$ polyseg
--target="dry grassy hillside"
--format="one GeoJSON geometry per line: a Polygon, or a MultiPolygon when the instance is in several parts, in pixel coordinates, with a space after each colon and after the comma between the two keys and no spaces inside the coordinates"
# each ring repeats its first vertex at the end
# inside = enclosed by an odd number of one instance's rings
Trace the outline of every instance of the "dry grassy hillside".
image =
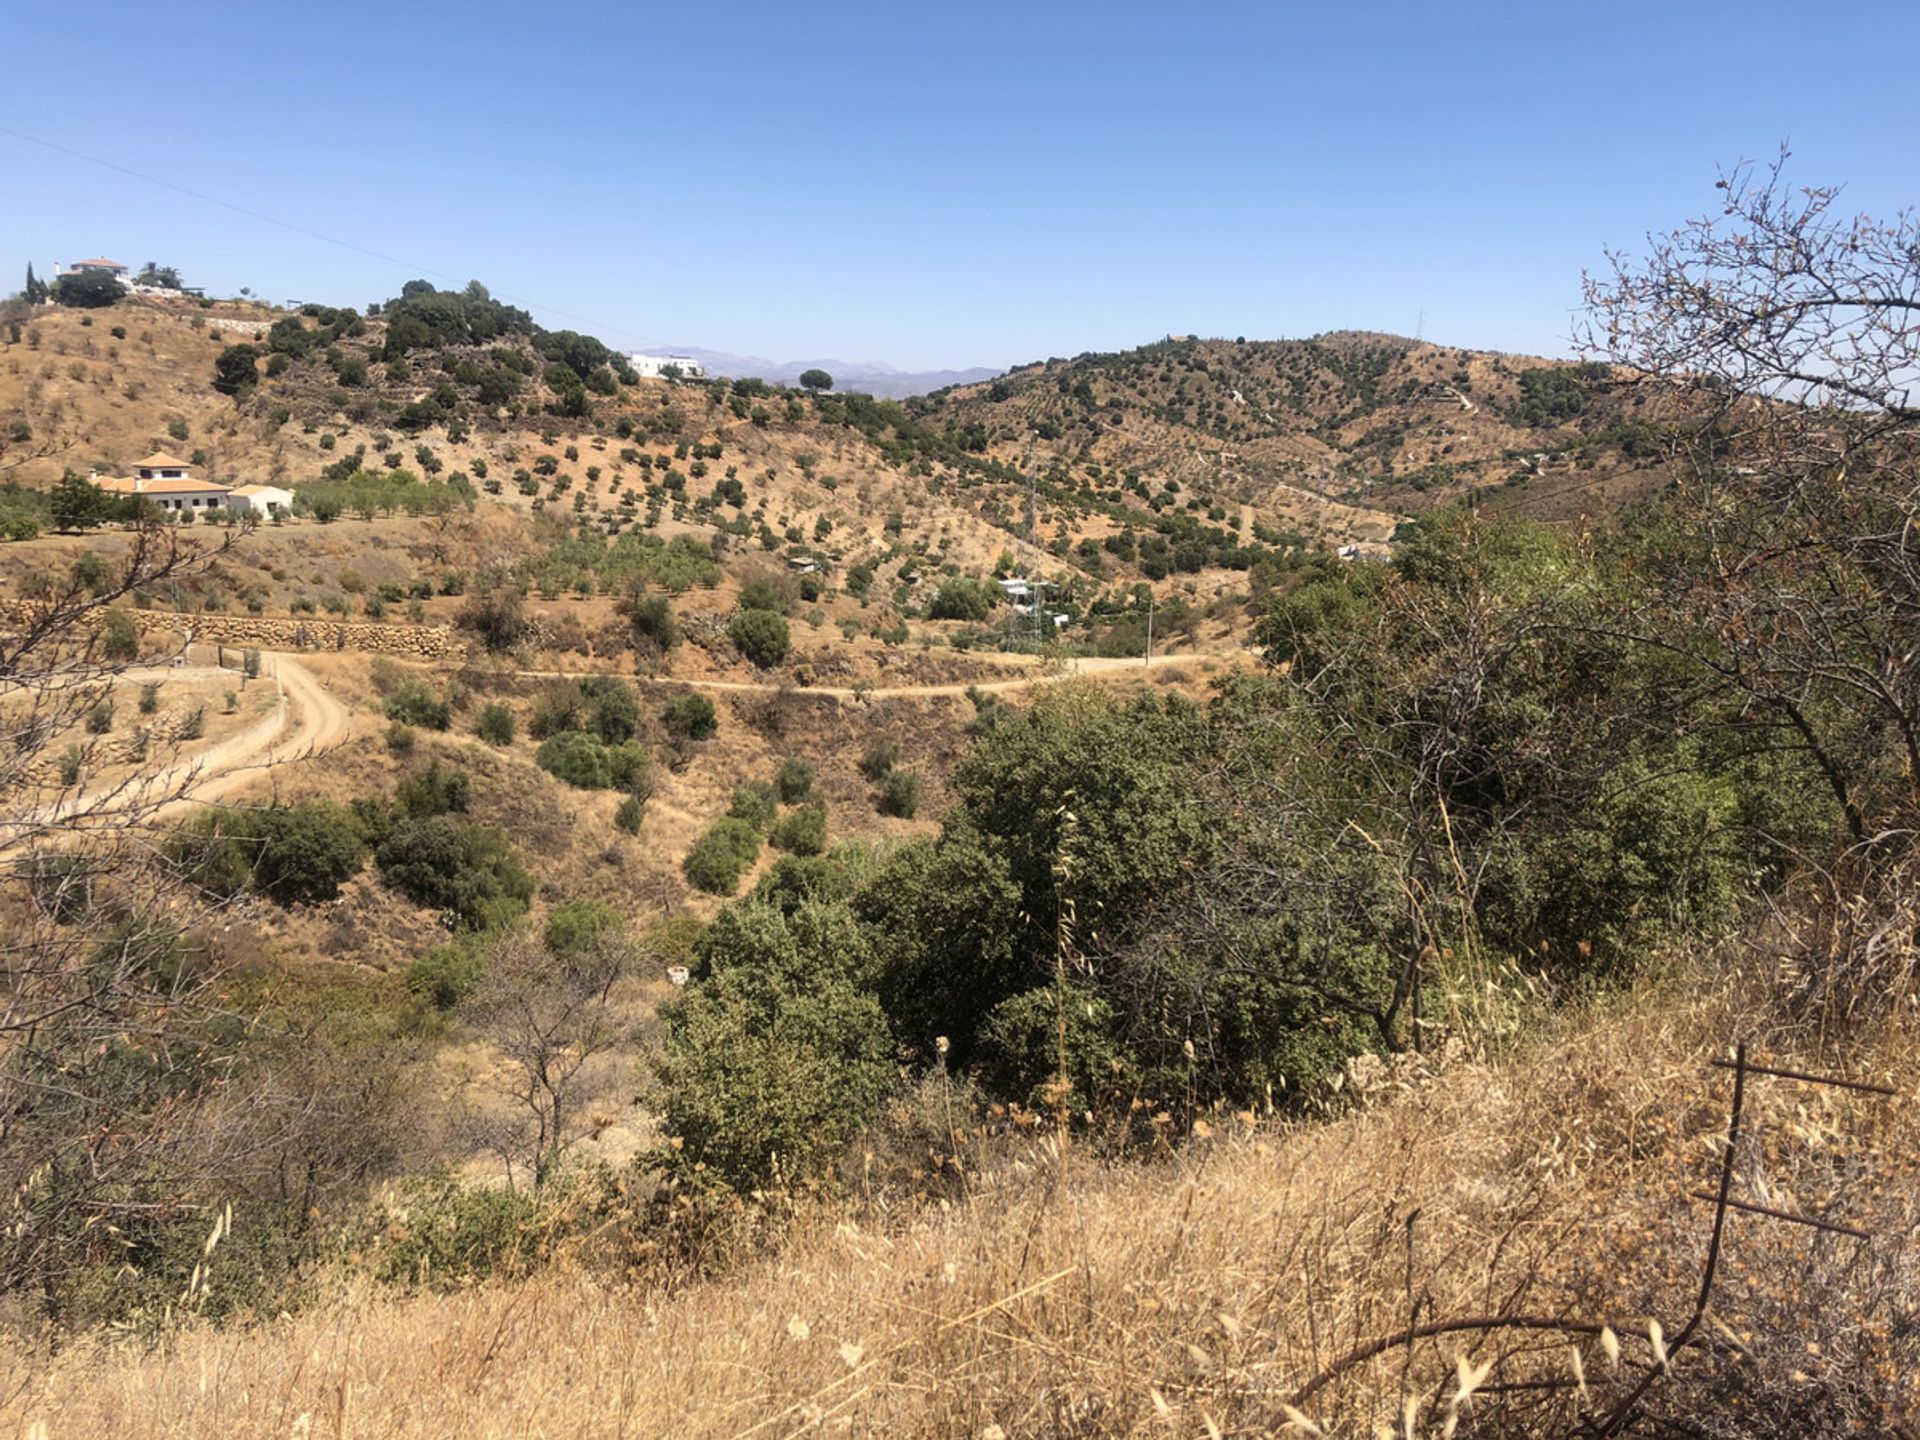
{"type": "Polygon", "coordinates": [[[982,429],[996,452],[1014,458],[1030,442],[1054,462],[1165,481],[1283,513],[1314,535],[1384,538],[1393,517],[1478,489],[1498,489],[1500,502],[1554,516],[1602,512],[1649,483],[1650,438],[1635,426],[1635,403],[1610,391],[1604,371],[1533,358],[1464,350],[1387,335],[1342,332],[1300,341],[1169,340],[1124,352],[1053,359],[935,397],[943,415],[982,429]]]}
{"type": "Polygon", "coordinates": [[[1645,1381],[1634,1433],[1763,1436],[1907,1433],[1920,1399],[1912,1311],[1920,1278],[1901,1240],[1920,1219],[1911,1104],[1780,1080],[1750,1079],[1737,1191],[1875,1232],[1861,1242],[1742,1213],[1730,1218],[1705,1324],[1660,1367],[1657,1346],[1677,1345],[1701,1280],[1713,1210],[1687,1197],[1715,1184],[1731,1080],[1709,1064],[1742,1039],[1770,1056],[1905,1086],[1914,1055],[1909,1037],[1888,1034],[1837,1057],[1803,1035],[1768,1028],[1753,980],[1730,977],[1580,1023],[1519,1059],[1353,1076],[1363,1104],[1336,1123],[1295,1126],[1226,1114],[1157,1163],[1111,1167],[1043,1140],[998,1153],[948,1205],[917,1214],[804,1215],[780,1257],[677,1290],[596,1282],[562,1264],[528,1281],[401,1299],[357,1286],[311,1310],[251,1327],[182,1330],[156,1351],[102,1337],[44,1353],[13,1343],[1,1411],[16,1432],[48,1436],[782,1436],[817,1433],[959,1436],[1172,1434],[1525,1435],[1572,1433],[1578,1411],[1602,1417],[1645,1381]],[[1408,1326],[1487,1316],[1549,1316],[1565,1330],[1457,1330],[1395,1345],[1343,1370],[1337,1357],[1408,1326]]]}
{"type": "MultiPolygon", "coordinates": [[[[1132,551],[1102,546],[1121,530],[1177,523],[1241,542],[1381,545],[1405,514],[1470,490],[1549,519],[1605,509],[1651,482],[1652,439],[1600,375],[1538,361],[1350,333],[1297,342],[1178,341],[1027,367],[993,382],[883,406],[737,384],[637,381],[570,408],[523,335],[408,352],[395,363],[384,315],[328,324],[259,306],[138,299],[89,313],[45,307],[26,312],[21,341],[0,351],[0,413],[32,435],[14,479],[45,486],[65,467],[117,471],[156,446],[191,454],[214,478],[303,483],[357,455],[362,466],[466,477],[510,507],[614,528],[647,519],[662,534],[748,520],[768,549],[816,549],[843,566],[913,554],[952,572],[979,574],[1006,558],[1064,576],[1127,581],[1141,574],[1132,551]],[[213,389],[214,359],[229,342],[256,343],[270,363],[252,392],[233,399],[213,389]],[[1040,503],[1030,518],[1021,475],[1042,476],[1040,503]],[[742,487],[733,501],[708,493],[721,480],[742,487]]],[[[1220,560],[1210,552],[1189,562],[1201,577],[1220,560]]]]}

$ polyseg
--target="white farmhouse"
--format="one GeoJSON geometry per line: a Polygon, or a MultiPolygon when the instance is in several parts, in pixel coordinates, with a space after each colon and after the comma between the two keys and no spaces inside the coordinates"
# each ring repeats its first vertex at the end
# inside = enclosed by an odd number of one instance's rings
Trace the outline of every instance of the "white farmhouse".
{"type": "Polygon", "coordinates": [[[163,453],[156,453],[136,463],[134,475],[129,477],[100,477],[95,473],[89,477],[96,486],[107,493],[144,499],[165,510],[209,510],[227,505],[231,490],[225,485],[191,478],[189,463],[163,453]]]}
{"type": "Polygon", "coordinates": [[[643,378],[660,378],[671,373],[679,378],[690,379],[705,379],[706,373],[701,363],[689,356],[672,354],[656,355],[633,353],[626,358],[636,374],[643,378]]]}
{"type": "Polygon", "coordinates": [[[291,491],[281,487],[259,484],[248,484],[232,488],[227,503],[237,513],[255,513],[267,518],[274,514],[287,515],[292,511],[294,497],[291,491]]]}

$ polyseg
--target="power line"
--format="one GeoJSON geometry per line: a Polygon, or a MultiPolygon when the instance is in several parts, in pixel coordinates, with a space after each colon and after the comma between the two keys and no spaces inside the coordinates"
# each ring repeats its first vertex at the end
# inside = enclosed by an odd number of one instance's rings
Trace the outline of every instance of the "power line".
{"type": "MultiPolygon", "coordinates": [[[[10,137],[246,217],[388,264],[414,275],[432,277],[456,286],[461,283],[456,275],[381,252],[221,198],[163,178],[0,124],[0,133],[10,137]]],[[[531,299],[502,296],[508,302],[537,310],[644,344],[654,343],[636,334],[531,299]]]]}

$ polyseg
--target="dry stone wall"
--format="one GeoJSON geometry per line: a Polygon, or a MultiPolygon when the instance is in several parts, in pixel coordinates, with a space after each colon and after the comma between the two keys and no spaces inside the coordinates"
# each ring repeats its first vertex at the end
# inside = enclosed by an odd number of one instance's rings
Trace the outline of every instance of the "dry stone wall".
{"type": "Polygon", "coordinates": [[[184,615],[136,611],[130,612],[143,635],[164,633],[189,637],[193,642],[278,651],[316,651],[339,650],[389,654],[425,660],[460,662],[467,657],[467,645],[454,630],[445,627],[387,624],[311,617],[266,617],[207,614],[184,615]]]}
{"type": "MultiPolygon", "coordinates": [[[[454,663],[465,661],[469,652],[468,642],[454,629],[441,626],[391,624],[317,616],[273,617],[203,613],[185,614],[163,611],[125,610],[143,638],[152,637],[169,645],[182,641],[275,651],[308,651],[348,650],[454,663]]],[[[0,600],[0,631],[14,633],[46,610],[46,606],[20,600],[0,600]]],[[[83,615],[81,624],[95,626],[103,622],[107,607],[94,607],[83,615]]]]}

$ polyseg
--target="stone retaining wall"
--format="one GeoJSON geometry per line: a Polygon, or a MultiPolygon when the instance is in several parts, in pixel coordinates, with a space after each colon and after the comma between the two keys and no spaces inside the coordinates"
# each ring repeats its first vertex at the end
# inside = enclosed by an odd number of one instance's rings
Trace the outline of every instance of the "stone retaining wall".
{"type": "Polygon", "coordinates": [[[390,654],[426,660],[457,662],[466,659],[467,645],[453,629],[435,626],[390,624],[309,616],[283,618],[210,614],[183,615],[148,611],[129,611],[143,635],[164,632],[190,635],[193,642],[283,651],[347,650],[390,654]]]}
{"type": "MultiPolygon", "coordinates": [[[[314,616],[280,617],[202,613],[194,614],[128,609],[121,612],[130,616],[142,636],[190,637],[192,642],[279,651],[351,650],[459,663],[468,656],[468,645],[455,629],[438,626],[392,624],[314,616]]],[[[15,632],[45,610],[45,605],[17,600],[0,600],[0,631],[15,632]]],[[[104,621],[106,607],[94,607],[83,614],[80,623],[93,628],[104,621]]]]}

